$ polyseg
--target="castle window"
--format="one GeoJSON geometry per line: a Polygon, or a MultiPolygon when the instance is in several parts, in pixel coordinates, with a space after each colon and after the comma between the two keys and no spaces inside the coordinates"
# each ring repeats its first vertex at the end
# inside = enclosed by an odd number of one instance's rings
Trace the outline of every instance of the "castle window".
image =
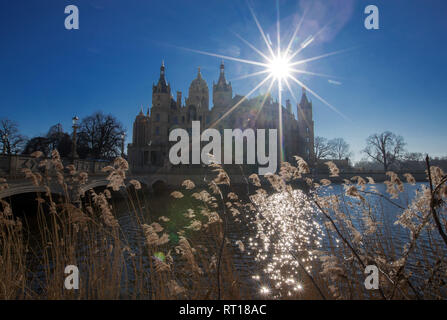
{"type": "Polygon", "coordinates": [[[160,128],[158,127],[155,128],[155,133],[156,135],[160,135],[160,128]]]}
{"type": "Polygon", "coordinates": [[[156,116],[156,121],[159,122],[160,120],[160,114],[157,113],[156,116]]]}
{"type": "Polygon", "coordinates": [[[176,116],[174,116],[173,121],[174,124],[178,124],[178,117],[176,116]]]}
{"type": "Polygon", "coordinates": [[[182,116],[182,123],[185,123],[185,118],[186,117],[182,116]]]}
{"type": "Polygon", "coordinates": [[[308,135],[309,133],[309,127],[306,127],[306,131],[308,135]]]}
{"type": "Polygon", "coordinates": [[[206,116],[206,122],[207,124],[210,123],[210,117],[208,116],[206,116]]]}
{"type": "Polygon", "coordinates": [[[199,121],[202,122],[202,116],[199,116],[199,121]]]}

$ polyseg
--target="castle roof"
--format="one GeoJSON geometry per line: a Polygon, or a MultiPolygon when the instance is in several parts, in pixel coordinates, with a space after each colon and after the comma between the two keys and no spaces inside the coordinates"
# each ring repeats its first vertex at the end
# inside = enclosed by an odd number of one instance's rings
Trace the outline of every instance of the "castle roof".
{"type": "Polygon", "coordinates": [[[202,77],[201,71],[199,66],[198,71],[197,78],[192,81],[189,89],[191,93],[191,90],[204,89],[208,90],[208,87],[206,82],[202,77]]]}

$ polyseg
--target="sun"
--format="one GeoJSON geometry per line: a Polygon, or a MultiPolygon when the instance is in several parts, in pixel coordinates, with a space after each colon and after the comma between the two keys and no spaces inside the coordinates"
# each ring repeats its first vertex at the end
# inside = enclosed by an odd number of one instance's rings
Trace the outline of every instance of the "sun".
{"type": "Polygon", "coordinates": [[[269,61],[267,69],[271,76],[273,76],[276,80],[280,81],[289,77],[292,71],[292,67],[288,58],[278,55],[269,61]]]}

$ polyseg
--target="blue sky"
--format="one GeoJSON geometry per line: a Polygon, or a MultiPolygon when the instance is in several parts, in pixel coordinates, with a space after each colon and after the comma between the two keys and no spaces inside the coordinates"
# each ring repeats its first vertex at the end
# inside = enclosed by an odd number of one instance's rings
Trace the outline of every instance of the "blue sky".
{"type": "MultiPolygon", "coordinates": [[[[168,80],[174,91],[181,90],[185,98],[190,82],[196,77],[198,65],[210,88],[213,80],[217,82],[219,58],[201,55],[181,48],[188,48],[260,61],[261,57],[233,34],[239,34],[264,52],[268,52],[248,9],[251,5],[266,33],[276,43],[276,1],[208,0],[204,1],[78,0],[5,0],[0,3],[0,115],[17,121],[22,132],[29,137],[46,133],[50,126],[59,122],[68,130],[74,114],[83,117],[99,110],[116,115],[130,132],[134,118],[143,104],[147,108],[151,103],[151,86],[158,78],[161,60],[165,59],[168,80]],[[64,7],[70,4],[78,5],[80,13],[80,29],[68,31],[64,27],[64,7]]],[[[303,25],[293,44],[298,45],[323,27],[327,27],[298,57],[302,59],[349,48],[343,53],[305,64],[305,70],[331,75],[330,77],[300,76],[303,81],[348,118],[344,118],[313,97],[316,135],[329,138],[344,137],[352,147],[355,161],[363,158],[361,151],[369,134],[390,130],[405,137],[408,151],[427,152],[434,156],[447,155],[447,132],[444,125],[447,115],[447,22],[445,18],[447,3],[442,0],[394,0],[390,1],[336,0],[297,1],[279,0],[282,46],[286,45],[304,11],[308,9],[303,25]],[[377,5],[380,11],[380,30],[364,29],[364,8],[371,3],[377,5]]],[[[226,60],[227,79],[235,79],[248,73],[261,70],[257,67],[226,60]]],[[[233,82],[233,93],[246,94],[263,78],[254,77],[233,82]]],[[[294,94],[299,98],[301,90],[293,84],[294,94]]],[[[283,93],[284,98],[292,98],[288,92],[283,93]]]]}

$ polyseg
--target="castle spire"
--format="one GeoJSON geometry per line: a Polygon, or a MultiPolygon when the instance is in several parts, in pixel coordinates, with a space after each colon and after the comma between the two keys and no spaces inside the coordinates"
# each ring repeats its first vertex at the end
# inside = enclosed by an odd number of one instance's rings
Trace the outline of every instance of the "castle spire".
{"type": "Polygon", "coordinates": [[[300,103],[301,107],[302,106],[309,104],[309,103],[306,93],[306,88],[304,87],[302,87],[302,95],[300,103]]]}
{"type": "Polygon", "coordinates": [[[199,65],[198,69],[198,73],[197,78],[200,79],[202,78],[201,72],[201,68],[199,65]]]}
{"type": "Polygon", "coordinates": [[[160,93],[168,93],[169,89],[168,85],[165,78],[165,64],[163,59],[162,62],[160,69],[160,75],[159,80],[157,84],[153,86],[153,93],[157,92],[160,93]]]}
{"type": "Polygon", "coordinates": [[[165,71],[165,67],[164,60],[162,60],[162,64],[160,68],[160,78],[163,77],[164,79],[165,71]]]}
{"type": "Polygon", "coordinates": [[[137,114],[137,118],[139,118],[144,117],[143,108],[143,106],[140,106],[140,111],[138,115],[137,114]]]}
{"type": "Polygon", "coordinates": [[[227,85],[227,83],[225,77],[225,69],[224,62],[223,59],[220,65],[220,74],[219,79],[217,85],[219,87],[223,87],[227,85]]]}

